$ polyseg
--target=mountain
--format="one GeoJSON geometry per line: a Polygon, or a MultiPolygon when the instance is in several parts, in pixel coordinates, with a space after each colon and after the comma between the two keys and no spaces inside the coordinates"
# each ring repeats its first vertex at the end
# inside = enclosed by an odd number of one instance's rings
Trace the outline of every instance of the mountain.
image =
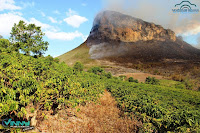
{"type": "Polygon", "coordinates": [[[165,29],[161,26],[153,23],[146,22],[140,19],[136,18],[116,12],[112,11],[103,11],[98,14],[95,19],[92,29],[88,38],[86,42],[88,47],[90,47],[90,52],[91,58],[95,59],[104,58],[123,58],[123,60],[135,60],[133,59],[152,61],[150,60],[159,61],[165,59],[180,59],[191,60],[200,58],[200,50],[193,47],[189,44],[177,37],[173,31],[169,29],[165,29]]]}
{"type": "Polygon", "coordinates": [[[91,30],[90,34],[85,43],[79,47],[59,57],[63,61],[68,62],[68,61],[77,59],[77,60],[81,61],[81,58],[91,58],[87,60],[96,59],[107,59],[118,62],[134,62],[135,60],[140,61],[162,61],[168,59],[199,60],[200,58],[200,50],[195,48],[178,37],[177,38],[175,34],[172,30],[168,29],[164,29],[162,26],[147,22],[140,19],[117,12],[113,11],[103,11],[98,14],[94,20],[93,26],[91,30]],[[81,49],[79,48],[83,48],[84,54],[80,54],[81,49]]]}
{"type": "Polygon", "coordinates": [[[98,14],[95,19],[94,22],[92,29],[89,36],[87,40],[87,43],[89,46],[94,45],[97,43],[111,42],[113,41],[126,42],[130,42],[147,41],[152,40],[165,41],[167,40],[176,41],[176,37],[174,32],[169,29],[165,29],[161,26],[160,25],[156,25],[153,23],[149,23],[137,18],[136,18],[116,12],[112,11],[103,11],[98,14]]]}

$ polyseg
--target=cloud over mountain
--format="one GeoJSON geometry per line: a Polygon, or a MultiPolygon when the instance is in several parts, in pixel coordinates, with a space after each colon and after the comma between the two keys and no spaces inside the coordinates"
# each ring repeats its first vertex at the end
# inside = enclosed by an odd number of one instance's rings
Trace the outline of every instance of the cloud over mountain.
{"type": "Polygon", "coordinates": [[[88,21],[88,19],[84,17],[80,16],[79,16],[77,12],[71,9],[68,9],[70,10],[66,13],[68,17],[63,20],[67,23],[67,24],[73,26],[71,27],[79,28],[81,24],[87,21],[88,21]]]}

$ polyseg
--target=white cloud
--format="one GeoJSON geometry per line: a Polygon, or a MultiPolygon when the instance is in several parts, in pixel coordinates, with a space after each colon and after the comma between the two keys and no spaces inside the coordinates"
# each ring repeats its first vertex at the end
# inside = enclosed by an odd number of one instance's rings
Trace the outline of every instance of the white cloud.
{"type": "Polygon", "coordinates": [[[68,16],[77,15],[78,13],[70,8],[68,11],[69,12],[66,12],[67,17],[68,16]]]}
{"type": "Polygon", "coordinates": [[[47,16],[46,15],[45,13],[41,11],[42,12],[40,12],[43,17],[47,16]]]}
{"type": "Polygon", "coordinates": [[[45,34],[47,38],[52,39],[63,40],[68,41],[72,40],[76,38],[82,38],[84,40],[86,39],[86,35],[85,37],[81,32],[77,31],[73,32],[59,32],[59,30],[55,28],[55,27],[45,23],[43,23],[38,20],[34,18],[29,18],[31,19],[27,20],[26,19],[22,17],[22,13],[18,12],[11,12],[13,13],[8,13],[0,14],[0,35],[5,36],[9,36],[9,32],[10,33],[12,28],[14,25],[14,23],[17,23],[17,25],[19,21],[22,20],[29,24],[32,23],[33,23],[37,26],[41,26],[42,30],[45,34]]]}
{"type": "Polygon", "coordinates": [[[76,15],[74,15],[69,17],[68,17],[64,19],[65,22],[70,25],[76,28],[80,27],[81,24],[87,21],[88,21],[88,19],[84,17],[76,15]]]}
{"type": "Polygon", "coordinates": [[[23,5],[23,8],[32,7],[36,6],[35,5],[35,3],[33,2],[21,2],[23,1],[19,2],[23,5]]]}
{"type": "Polygon", "coordinates": [[[38,20],[34,18],[32,18],[27,22],[29,23],[33,23],[37,26],[39,26],[43,29],[41,30],[47,31],[48,30],[56,32],[58,30],[56,28],[48,24],[43,23],[38,20]]]}
{"type": "Polygon", "coordinates": [[[53,23],[57,23],[59,22],[52,17],[48,17],[49,20],[53,23]]]}
{"type": "MultiPolygon", "coordinates": [[[[181,34],[185,36],[195,35],[199,33],[200,33],[200,17],[199,13],[173,13],[172,10],[174,8],[175,4],[178,4],[182,1],[178,2],[177,0],[163,0],[165,1],[157,0],[102,0],[105,7],[104,6],[105,11],[106,9],[116,11],[133,16],[134,17],[142,19],[148,22],[152,22],[156,24],[162,25],[164,28],[168,28],[173,30],[177,34],[181,34]]],[[[192,0],[191,3],[197,5],[198,9],[200,5],[200,0],[192,0]]]]}
{"type": "Polygon", "coordinates": [[[26,21],[21,15],[20,13],[3,13],[5,14],[0,14],[0,35],[7,36],[9,36],[9,32],[10,33],[12,28],[14,25],[14,23],[18,23],[21,19],[22,20],[26,21]]]}
{"type": "Polygon", "coordinates": [[[24,14],[20,12],[9,12],[10,14],[19,15],[17,16],[22,16],[24,14]]]}
{"type": "Polygon", "coordinates": [[[72,26],[76,28],[80,27],[81,24],[87,21],[88,21],[88,19],[84,17],[78,15],[78,13],[70,8],[68,11],[67,13],[66,11],[66,15],[69,16],[63,20],[67,23],[67,24],[72,26]]]}
{"type": "Polygon", "coordinates": [[[17,23],[17,25],[19,21],[22,20],[29,24],[32,23],[36,24],[36,26],[41,26],[42,30],[46,31],[48,30],[54,32],[58,31],[57,30],[56,28],[48,24],[43,23],[34,18],[30,18],[30,20],[29,21],[22,17],[22,13],[18,12],[11,12],[13,13],[8,13],[0,14],[0,35],[7,36],[9,36],[9,32],[10,33],[12,28],[14,25],[14,23],[17,23]]]}
{"type": "Polygon", "coordinates": [[[58,23],[60,24],[64,21],[59,21],[58,23]]]}
{"type": "Polygon", "coordinates": [[[89,37],[87,36],[89,35],[83,35],[82,37],[84,43],[87,39],[89,37]]]}
{"type": "Polygon", "coordinates": [[[77,31],[73,32],[66,33],[68,32],[56,32],[46,31],[45,33],[48,38],[51,39],[63,40],[67,41],[72,40],[76,38],[83,37],[84,36],[81,32],[77,31]]]}
{"type": "Polygon", "coordinates": [[[182,21],[180,26],[178,28],[178,26],[173,30],[175,30],[177,34],[182,34],[184,36],[188,36],[195,35],[199,33],[200,33],[200,22],[195,20],[192,20],[188,21],[182,21]]]}
{"type": "Polygon", "coordinates": [[[61,55],[53,55],[53,58],[56,58],[61,55]]]}
{"type": "Polygon", "coordinates": [[[87,6],[87,4],[85,3],[80,4],[83,6],[87,6]]]}
{"type": "Polygon", "coordinates": [[[15,3],[15,1],[13,0],[0,0],[0,11],[7,10],[18,10],[22,8],[20,6],[16,6],[15,3]]]}
{"type": "Polygon", "coordinates": [[[61,13],[57,10],[53,11],[54,14],[59,14],[61,13]]]}

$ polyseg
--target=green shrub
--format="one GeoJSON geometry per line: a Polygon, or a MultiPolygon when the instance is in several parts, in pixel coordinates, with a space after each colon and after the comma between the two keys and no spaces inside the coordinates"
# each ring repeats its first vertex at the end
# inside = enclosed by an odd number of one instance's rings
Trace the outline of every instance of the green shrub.
{"type": "Polygon", "coordinates": [[[138,82],[137,78],[136,81],[133,77],[129,77],[128,80],[129,82],[133,82],[138,83],[138,82]]]}
{"type": "Polygon", "coordinates": [[[76,62],[73,67],[74,70],[77,71],[83,71],[84,66],[83,65],[82,63],[78,62],[76,62]]]}
{"type": "Polygon", "coordinates": [[[105,75],[108,79],[112,78],[112,74],[109,72],[106,74],[105,75]]]}
{"type": "Polygon", "coordinates": [[[160,84],[158,79],[157,79],[154,77],[147,77],[145,81],[146,84],[159,85],[160,84]]]}
{"type": "Polygon", "coordinates": [[[193,85],[189,80],[184,80],[183,82],[185,85],[186,89],[188,89],[192,90],[194,86],[193,85]]]}
{"type": "Polygon", "coordinates": [[[125,75],[121,75],[120,77],[119,75],[119,79],[123,81],[126,80],[127,77],[125,75]]]}
{"type": "Polygon", "coordinates": [[[93,67],[89,69],[88,72],[93,73],[99,75],[101,75],[105,73],[104,69],[100,67],[93,67]]]}
{"type": "Polygon", "coordinates": [[[182,83],[177,83],[179,84],[175,84],[175,88],[182,89],[186,89],[186,86],[182,83]]]}
{"type": "Polygon", "coordinates": [[[9,52],[10,53],[12,51],[9,40],[5,39],[0,39],[0,53],[5,52],[9,52]]]}
{"type": "Polygon", "coordinates": [[[159,72],[156,68],[156,71],[155,69],[153,73],[155,74],[159,74],[159,72]]]}
{"type": "Polygon", "coordinates": [[[31,113],[34,113],[35,109],[36,108],[31,108],[30,112],[31,110],[31,113]]]}

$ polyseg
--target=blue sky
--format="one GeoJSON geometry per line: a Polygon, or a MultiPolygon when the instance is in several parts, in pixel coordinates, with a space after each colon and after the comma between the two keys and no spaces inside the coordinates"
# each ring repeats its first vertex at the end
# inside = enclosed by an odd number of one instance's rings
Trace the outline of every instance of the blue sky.
{"type": "Polygon", "coordinates": [[[55,57],[64,53],[76,47],[85,41],[92,27],[94,17],[102,8],[102,1],[86,0],[27,0],[0,0],[0,35],[3,35],[4,38],[9,38],[9,34],[14,23],[18,23],[20,19],[23,20],[27,23],[34,23],[37,25],[42,27],[42,31],[46,33],[44,40],[49,42],[49,46],[48,50],[44,55],[50,55],[55,57]]]}
{"type": "MultiPolygon", "coordinates": [[[[138,18],[164,26],[164,28],[169,28],[173,30],[178,34],[183,35],[184,40],[192,44],[197,45],[198,43],[198,38],[200,38],[200,14],[192,15],[179,15],[170,13],[175,4],[179,3],[182,0],[166,0],[161,2],[160,0],[153,0],[149,1],[145,0],[0,0],[0,35],[3,35],[4,38],[9,38],[9,34],[14,23],[18,23],[20,19],[23,20],[27,23],[34,23],[38,26],[42,26],[42,31],[46,33],[44,40],[49,42],[49,46],[48,50],[44,55],[50,55],[54,57],[58,56],[67,52],[78,46],[85,41],[92,27],[94,16],[100,11],[104,9],[109,9],[117,11],[126,13],[138,18]]],[[[199,0],[190,0],[196,4],[200,4],[199,0]]]]}

